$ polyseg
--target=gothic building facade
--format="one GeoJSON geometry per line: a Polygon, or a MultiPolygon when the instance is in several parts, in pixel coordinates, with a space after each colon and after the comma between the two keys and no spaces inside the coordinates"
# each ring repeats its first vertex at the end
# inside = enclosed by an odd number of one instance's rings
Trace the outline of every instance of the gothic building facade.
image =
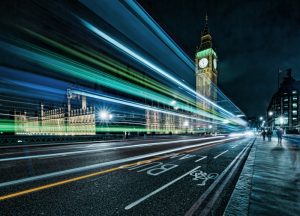
{"type": "Polygon", "coordinates": [[[41,102],[39,110],[35,115],[31,115],[25,111],[14,111],[15,131],[15,135],[96,135],[96,125],[95,106],[87,107],[86,96],[73,95],[68,97],[68,101],[67,106],[61,107],[56,108],[46,107],[41,102]]]}

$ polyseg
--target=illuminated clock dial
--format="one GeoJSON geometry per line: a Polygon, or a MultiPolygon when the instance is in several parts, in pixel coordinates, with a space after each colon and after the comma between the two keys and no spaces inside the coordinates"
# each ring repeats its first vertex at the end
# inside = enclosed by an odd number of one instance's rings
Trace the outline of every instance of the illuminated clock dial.
{"type": "Polygon", "coordinates": [[[208,59],[207,58],[203,58],[199,60],[199,67],[201,68],[205,68],[208,64],[208,59]]]}
{"type": "Polygon", "coordinates": [[[215,59],[213,59],[213,63],[214,69],[217,69],[217,60],[215,59]]]}

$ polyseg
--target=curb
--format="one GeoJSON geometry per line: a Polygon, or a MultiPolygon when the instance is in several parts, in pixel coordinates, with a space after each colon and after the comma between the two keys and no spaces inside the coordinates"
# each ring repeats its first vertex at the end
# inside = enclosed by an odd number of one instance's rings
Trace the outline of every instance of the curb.
{"type": "Polygon", "coordinates": [[[232,194],[223,214],[223,216],[237,215],[240,216],[247,216],[249,212],[250,200],[251,191],[252,185],[252,179],[253,175],[254,165],[256,154],[256,143],[254,143],[246,161],[242,170],[239,178],[237,182],[234,190],[232,194]]]}

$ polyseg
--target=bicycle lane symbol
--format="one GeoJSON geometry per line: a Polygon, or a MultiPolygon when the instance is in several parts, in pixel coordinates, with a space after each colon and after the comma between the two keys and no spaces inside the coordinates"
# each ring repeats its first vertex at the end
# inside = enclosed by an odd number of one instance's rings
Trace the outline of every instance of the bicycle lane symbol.
{"type": "Polygon", "coordinates": [[[190,175],[194,177],[194,178],[191,180],[200,181],[200,183],[196,185],[201,186],[205,186],[207,181],[209,180],[213,180],[217,178],[220,175],[216,173],[211,173],[207,174],[209,173],[203,171],[199,169],[197,170],[196,170],[190,173],[190,175]]]}

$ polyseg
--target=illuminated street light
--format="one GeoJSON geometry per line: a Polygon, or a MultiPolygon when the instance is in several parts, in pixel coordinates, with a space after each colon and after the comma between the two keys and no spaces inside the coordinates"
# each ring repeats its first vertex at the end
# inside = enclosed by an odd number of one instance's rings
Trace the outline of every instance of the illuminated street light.
{"type": "Polygon", "coordinates": [[[104,121],[109,120],[111,120],[113,117],[112,113],[111,115],[107,110],[101,110],[99,113],[99,115],[100,119],[104,121]]]}
{"type": "Polygon", "coordinates": [[[174,100],[173,101],[172,99],[171,104],[173,107],[176,103],[176,101],[174,100]]]}
{"type": "Polygon", "coordinates": [[[268,115],[271,116],[273,116],[274,112],[273,114],[273,111],[269,111],[268,115]]]}
{"type": "Polygon", "coordinates": [[[260,121],[263,121],[264,118],[261,116],[259,118],[260,121]]]}
{"type": "Polygon", "coordinates": [[[279,118],[279,121],[280,125],[283,125],[284,121],[284,119],[281,115],[279,118]]]}

